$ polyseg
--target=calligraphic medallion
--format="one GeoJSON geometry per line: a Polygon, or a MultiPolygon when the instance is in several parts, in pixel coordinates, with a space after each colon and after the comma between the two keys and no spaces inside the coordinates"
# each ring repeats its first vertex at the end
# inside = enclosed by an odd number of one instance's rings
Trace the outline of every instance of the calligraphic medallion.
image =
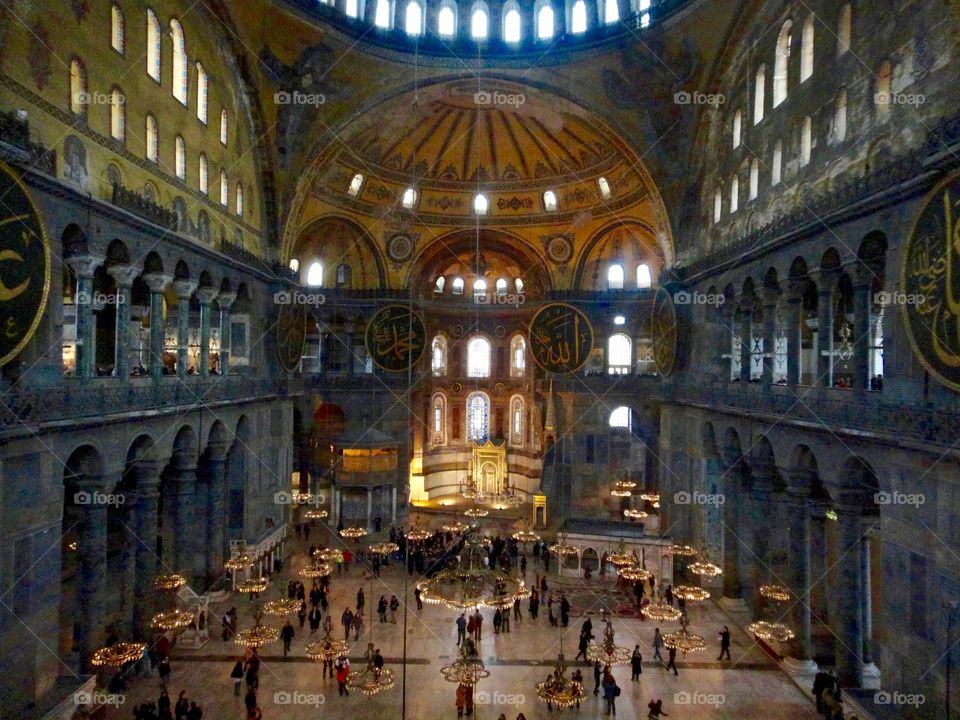
{"type": "Polygon", "coordinates": [[[655,294],[650,327],[653,359],[660,374],[666,376],[671,374],[676,363],[678,339],[677,318],[671,294],[661,287],[655,294]]]}
{"type": "Polygon", "coordinates": [[[426,334],[424,325],[420,317],[409,308],[401,305],[389,305],[378,311],[368,324],[365,338],[367,351],[372,360],[379,368],[391,372],[402,372],[410,368],[419,360],[426,346],[426,334]]]}
{"type": "Polygon", "coordinates": [[[539,366],[548,372],[557,373],[575,372],[583,366],[587,359],[593,346],[593,329],[587,316],[575,307],[562,303],[554,303],[543,306],[533,318],[529,326],[529,334],[532,356],[539,366]]]}
{"type": "Polygon", "coordinates": [[[32,338],[42,318],[49,292],[51,268],[50,245],[39,213],[21,179],[6,164],[0,163],[0,367],[17,356],[32,338]]]}
{"type": "Polygon", "coordinates": [[[940,383],[955,390],[960,390],[960,174],[938,185],[921,212],[904,247],[898,303],[902,308],[907,335],[913,351],[924,368],[940,383]]]}
{"type": "Polygon", "coordinates": [[[279,306],[279,313],[277,323],[277,346],[278,360],[282,369],[287,372],[295,372],[299,367],[306,341],[306,310],[304,305],[297,303],[287,303],[279,306]]]}

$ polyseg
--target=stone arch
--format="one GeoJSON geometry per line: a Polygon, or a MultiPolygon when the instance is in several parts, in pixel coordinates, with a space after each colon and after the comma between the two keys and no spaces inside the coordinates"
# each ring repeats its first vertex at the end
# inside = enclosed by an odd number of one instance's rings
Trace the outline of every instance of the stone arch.
{"type": "Polygon", "coordinates": [[[131,257],[129,249],[125,243],[118,239],[115,239],[108,244],[106,255],[106,262],[108,266],[117,265],[127,265],[131,263],[131,257]]]}
{"type": "Polygon", "coordinates": [[[174,280],[189,280],[191,276],[189,265],[184,260],[180,259],[176,263],[174,271],[174,280]]]}
{"type": "Polygon", "coordinates": [[[241,415],[238,419],[236,424],[233,442],[227,455],[226,472],[226,481],[227,491],[226,506],[227,510],[226,529],[227,541],[244,538],[245,500],[246,481],[248,470],[248,450],[252,434],[251,422],[247,415],[241,415]]]}

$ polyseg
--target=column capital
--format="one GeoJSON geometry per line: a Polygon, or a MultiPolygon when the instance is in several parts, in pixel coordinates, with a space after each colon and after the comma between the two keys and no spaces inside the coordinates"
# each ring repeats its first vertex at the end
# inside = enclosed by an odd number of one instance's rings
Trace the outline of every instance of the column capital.
{"type": "Polygon", "coordinates": [[[107,267],[107,271],[114,279],[118,287],[125,287],[129,288],[133,283],[136,278],[142,271],[141,267],[134,265],[113,265],[107,267]]]}
{"type": "Polygon", "coordinates": [[[165,462],[155,459],[142,459],[133,464],[136,480],[136,490],[139,495],[148,497],[159,494],[158,490],[161,480],[160,476],[162,471],[165,466],[165,462]]]}
{"type": "Polygon", "coordinates": [[[79,278],[92,278],[97,268],[103,264],[105,260],[104,256],[87,253],[79,255],[75,255],[65,259],[64,261],[79,278]]]}
{"type": "Polygon", "coordinates": [[[833,268],[831,269],[819,269],[811,271],[809,274],[817,285],[817,291],[819,295],[828,294],[832,294],[835,289],[841,275],[840,268],[833,268]]]}
{"type": "Polygon", "coordinates": [[[788,304],[795,304],[799,305],[802,301],[807,288],[807,278],[796,278],[788,281],[785,297],[788,304]]]}
{"type": "Polygon", "coordinates": [[[789,470],[785,473],[787,478],[787,491],[789,496],[794,499],[803,500],[809,497],[815,475],[813,471],[807,468],[796,468],[789,470]]]}
{"type": "Polygon", "coordinates": [[[179,301],[180,300],[188,301],[195,291],[197,287],[197,281],[184,279],[180,279],[172,281],[172,286],[179,301]]]}
{"type": "Polygon", "coordinates": [[[211,305],[216,298],[219,292],[217,289],[209,287],[201,287],[196,290],[196,294],[199,302],[202,305],[211,305]]]}
{"type": "Polygon", "coordinates": [[[739,310],[746,315],[750,315],[754,312],[756,304],[756,295],[747,295],[741,294],[738,299],[737,304],[739,310]]]}
{"type": "Polygon", "coordinates": [[[765,285],[761,292],[761,296],[762,302],[765,307],[775,306],[779,301],[781,294],[781,289],[779,285],[774,284],[772,285],[765,285]]]}
{"type": "Polygon", "coordinates": [[[837,513],[850,517],[855,517],[859,519],[863,512],[863,492],[859,489],[831,489],[831,495],[834,499],[834,506],[837,513]]]}
{"type": "Polygon", "coordinates": [[[221,310],[228,311],[237,298],[237,293],[234,291],[225,291],[218,294],[216,300],[221,310]]]}
{"type": "Polygon", "coordinates": [[[222,440],[212,440],[208,441],[208,448],[210,452],[210,459],[214,461],[223,461],[225,460],[231,445],[229,440],[224,439],[222,440]]]}
{"type": "Polygon", "coordinates": [[[142,278],[144,282],[148,287],[151,293],[163,293],[173,280],[173,276],[161,273],[146,273],[142,278]]]}

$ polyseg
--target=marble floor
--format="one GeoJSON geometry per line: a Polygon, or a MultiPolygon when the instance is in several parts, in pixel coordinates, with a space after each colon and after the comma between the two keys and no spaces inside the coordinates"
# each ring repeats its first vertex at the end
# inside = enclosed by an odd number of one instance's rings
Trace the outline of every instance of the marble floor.
{"type": "MultiPolygon", "coordinates": [[[[353,566],[345,576],[334,573],[330,601],[336,636],[343,637],[338,618],[346,606],[355,607],[357,589],[363,584],[368,618],[381,594],[410,598],[405,631],[403,605],[394,624],[368,623],[350,651],[354,669],[360,666],[368,641],[377,646],[396,675],[395,687],[371,698],[355,693],[339,698],[335,681],[321,679],[321,667],[305,657],[304,644],[312,639],[307,625],[302,631],[293,615],[296,634],[289,657],[283,658],[281,642],[263,648],[258,698],[265,720],[323,717],[349,720],[456,717],[454,685],[443,680],[438,669],[456,658],[456,612],[433,604],[417,612],[413,596],[414,578],[394,562],[376,578],[364,580],[360,567],[353,566]],[[402,664],[405,643],[407,662],[402,664]]],[[[666,714],[687,720],[763,718],[767,720],[816,720],[813,704],[749,637],[735,628],[714,604],[709,602],[689,608],[690,630],[706,637],[708,649],[680,660],[678,677],[652,658],[653,622],[617,616],[614,620],[617,645],[640,645],[645,660],[640,681],[631,683],[629,666],[614,667],[614,674],[623,692],[616,702],[619,717],[647,718],[646,704],[653,698],[662,699],[666,714]],[[726,623],[733,630],[732,661],[719,662],[717,632],[726,623]]],[[[559,716],[600,717],[604,703],[593,695],[592,668],[583,666],[587,696],[580,709],[550,712],[535,696],[535,684],[546,677],[561,648],[568,659],[576,655],[579,626],[585,613],[593,616],[595,636],[601,637],[599,614],[603,602],[616,606],[611,580],[596,578],[590,582],[568,581],[565,588],[575,600],[569,629],[550,627],[545,610],[535,622],[525,610],[522,622],[513,621],[510,634],[492,633],[492,611],[486,611],[480,650],[491,674],[478,685],[474,717],[480,720],[515,719],[521,711],[528,720],[559,716]]],[[[171,697],[183,690],[204,709],[205,720],[245,718],[242,697],[234,697],[230,671],[243,649],[222,640],[217,632],[200,650],[175,648],[172,655],[171,697]]],[[[119,706],[106,708],[105,718],[131,718],[134,706],[157,697],[161,688],[157,677],[134,679],[119,706]]],[[[262,596],[267,599],[279,598],[288,580],[304,564],[307,542],[294,540],[297,551],[280,579],[262,596]]],[[[219,616],[234,605],[239,612],[241,629],[252,625],[249,599],[234,595],[225,603],[212,607],[214,629],[219,629],[219,616]]],[[[529,585],[538,569],[531,561],[526,577],[529,585]]],[[[552,588],[560,588],[554,573],[548,577],[552,588]]],[[[677,623],[664,623],[663,631],[677,630],[677,623]]],[[[266,620],[280,626],[280,619],[266,620]]]]}

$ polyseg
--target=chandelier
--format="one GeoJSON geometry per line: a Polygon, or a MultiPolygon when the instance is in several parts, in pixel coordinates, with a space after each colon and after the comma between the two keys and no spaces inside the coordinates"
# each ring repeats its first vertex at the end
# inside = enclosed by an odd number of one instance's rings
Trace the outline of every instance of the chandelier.
{"type": "Polygon", "coordinates": [[[527,529],[514,533],[512,537],[518,542],[525,543],[535,542],[541,539],[539,535],[527,529]]]}
{"type": "Polygon", "coordinates": [[[432,533],[426,529],[418,528],[412,528],[406,535],[407,540],[413,542],[422,542],[432,537],[432,533]]]}
{"type": "Polygon", "coordinates": [[[645,501],[653,503],[659,503],[660,499],[660,494],[656,492],[644,492],[638,496],[645,501]]]}
{"type": "Polygon", "coordinates": [[[711,594],[706,590],[700,587],[685,585],[680,585],[673,588],[672,592],[676,596],[686,601],[700,602],[709,598],[711,594]]]}
{"type": "Polygon", "coordinates": [[[324,519],[328,517],[328,511],[321,509],[313,509],[305,512],[303,516],[305,520],[320,520],[324,519]]]}
{"type": "Polygon", "coordinates": [[[632,489],[636,487],[636,482],[624,481],[618,481],[610,492],[611,496],[618,497],[630,497],[632,494],[632,489]]]}
{"type": "Polygon", "coordinates": [[[306,656],[310,659],[316,661],[332,661],[347,654],[349,650],[348,644],[344,641],[331,638],[328,631],[324,636],[322,640],[311,642],[306,645],[306,656]]]}
{"type": "Polygon", "coordinates": [[[238,571],[243,570],[255,563],[255,557],[246,553],[245,551],[241,550],[238,554],[228,560],[224,563],[224,567],[232,571],[238,571]]]}
{"type": "Polygon", "coordinates": [[[696,549],[689,545],[675,544],[668,549],[677,557],[688,557],[697,555],[696,549]]]}
{"type": "Polygon", "coordinates": [[[399,547],[396,543],[388,542],[380,542],[374,544],[369,547],[369,550],[376,555],[385,556],[398,551],[399,547]]]}
{"type": "Polygon", "coordinates": [[[173,607],[171,610],[158,612],[152,617],[151,624],[153,628],[166,632],[185,628],[193,622],[195,616],[191,612],[173,607]]]}
{"type": "Polygon", "coordinates": [[[299,492],[293,494],[291,498],[294,504],[305,505],[310,504],[314,504],[316,499],[318,505],[322,498],[322,496],[314,496],[312,493],[306,492],[307,493],[299,492]]]}
{"type": "Polygon", "coordinates": [[[259,593],[264,591],[268,585],[268,580],[264,577],[258,577],[254,578],[250,578],[237,584],[237,591],[243,593],[259,593]]]}
{"type": "Polygon", "coordinates": [[[474,608],[486,608],[493,609],[511,607],[518,592],[524,589],[524,581],[503,571],[484,569],[458,569],[443,570],[417,583],[421,593],[421,600],[426,603],[444,605],[448,608],[461,611],[474,608]]]}
{"type": "Polygon", "coordinates": [[[120,667],[128,663],[139,659],[142,655],[146,647],[145,643],[136,643],[120,642],[112,645],[101,648],[94,652],[90,660],[91,664],[99,667],[103,666],[116,667],[120,667]]]}
{"type": "Polygon", "coordinates": [[[471,518],[481,518],[489,516],[489,511],[484,509],[478,508],[470,508],[464,512],[464,515],[471,518]]]}
{"type": "Polygon", "coordinates": [[[632,553],[627,552],[627,548],[625,543],[622,539],[617,550],[607,556],[607,561],[618,568],[636,564],[638,561],[637,557],[632,553]]]}
{"type": "Polygon", "coordinates": [[[706,643],[702,636],[694,634],[688,632],[686,622],[682,621],[682,625],[681,630],[663,635],[663,640],[664,644],[667,648],[679,650],[683,656],[690,652],[700,651],[706,648],[706,643]]]}
{"type": "Polygon", "coordinates": [[[263,609],[259,606],[255,606],[253,613],[255,623],[254,627],[237,632],[234,637],[235,643],[244,647],[257,648],[275,641],[279,638],[280,631],[276,628],[262,625],[263,609]]]}
{"type": "Polygon", "coordinates": [[[186,578],[182,575],[175,573],[158,574],[154,580],[154,589],[158,592],[166,594],[175,592],[186,584],[186,578]]]}
{"type": "Polygon", "coordinates": [[[791,596],[790,592],[787,587],[780,585],[773,584],[769,585],[764,585],[760,586],[759,591],[760,595],[766,598],[771,599],[777,602],[786,602],[790,600],[791,596]]]}
{"type": "Polygon", "coordinates": [[[594,642],[589,644],[586,653],[590,661],[599,661],[605,665],[616,665],[630,663],[632,653],[630,649],[625,647],[616,645],[614,639],[614,630],[610,619],[605,620],[604,638],[603,642],[594,642]]]}
{"type": "Polygon", "coordinates": [[[661,600],[641,608],[642,614],[657,621],[672,621],[679,620],[682,615],[681,611],[673,607],[661,600]]]}
{"type": "Polygon", "coordinates": [[[566,675],[567,665],[562,652],[561,652],[550,676],[544,681],[536,685],[536,692],[539,699],[550,707],[567,708],[572,707],[580,702],[584,696],[582,683],[568,679],[566,675]]]}
{"type": "Polygon", "coordinates": [[[473,654],[468,649],[468,643],[464,642],[461,648],[459,658],[454,662],[441,668],[440,672],[446,681],[472,687],[482,679],[489,677],[490,673],[485,667],[483,661],[477,656],[475,648],[470,642],[469,647],[473,647],[473,654]]]}
{"type": "Polygon", "coordinates": [[[323,577],[331,574],[332,570],[330,565],[317,559],[312,564],[303,568],[298,573],[300,577],[313,578],[323,577]]]}
{"type": "Polygon", "coordinates": [[[550,545],[549,550],[554,553],[560,556],[569,555],[575,555],[579,554],[580,550],[579,546],[572,545],[567,543],[567,533],[563,532],[559,536],[557,543],[550,545]]]}
{"type": "Polygon", "coordinates": [[[650,578],[653,574],[653,573],[638,565],[631,565],[617,569],[619,576],[630,582],[644,581],[650,578]]]}
{"type": "Polygon", "coordinates": [[[643,519],[648,517],[648,513],[642,510],[630,508],[623,510],[623,516],[632,519],[643,519]]]}
{"type": "Polygon", "coordinates": [[[465,523],[456,521],[454,522],[442,525],[441,528],[444,532],[459,534],[464,532],[470,527],[465,523]]]}
{"type": "Polygon", "coordinates": [[[795,634],[790,628],[781,623],[765,621],[759,621],[749,624],[748,629],[757,637],[766,641],[775,641],[779,643],[784,643],[794,638],[795,634]]]}
{"type": "Polygon", "coordinates": [[[282,599],[266,602],[262,608],[265,614],[273,616],[284,616],[297,611],[300,607],[301,601],[294,599],[282,599]]]}
{"type": "Polygon", "coordinates": [[[340,535],[345,538],[356,540],[367,535],[368,533],[365,527],[354,526],[347,527],[340,530],[340,535]]]}
{"type": "Polygon", "coordinates": [[[330,548],[321,548],[314,551],[313,555],[315,559],[325,563],[335,562],[336,563],[343,563],[343,556],[342,551],[330,548]]]}
{"type": "Polygon", "coordinates": [[[372,697],[380,692],[392,688],[395,683],[393,671],[387,668],[382,668],[378,670],[370,664],[363,670],[350,672],[346,683],[350,689],[358,691],[368,697],[372,697]]]}
{"type": "Polygon", "coordinates": [[[702,561],[698,561],[689,565],[688,569],[695,574],[706,577],[715,577],[722,574],[722,569],[718,566],[708,562],[702,561]]]}
{"type": "Polygon", "coordinates": [[[460,482],[459,492],[461,496],[472,501],[482,494],[477,485],[473,480],[468,478],[465,482],[460,482]]]}

